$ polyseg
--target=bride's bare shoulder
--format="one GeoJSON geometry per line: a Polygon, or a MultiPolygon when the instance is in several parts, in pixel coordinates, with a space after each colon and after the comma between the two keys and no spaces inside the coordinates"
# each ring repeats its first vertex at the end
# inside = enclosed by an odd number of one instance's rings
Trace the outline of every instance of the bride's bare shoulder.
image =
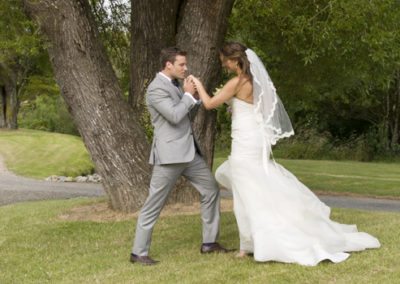
{"type": "Polygon", "coordinates": [[[242,96],[242,93],[247,94],[252,92],[252,85],[249,80],[244,80],[239,77],[240,76],[236,76],[232,78],[224,85],[225,86],[221,89],[225,92],[230,94],[234,96],[242,96]]]}
{"type": "Polygon", "coordinates": [[[239,82],[239,78],[238,77],[234,77],[225,83],[225,84],[222,89],[222,91],[234,94],[238,83],[239,82]]]}
{"type": "Polygon", "coordinates": [[[238,84],[240,80],[241,79],[237,76],[234,77],[229,80],[228,81],[226,84],[227,85],[232,85],[234,86],[238,84]]]}

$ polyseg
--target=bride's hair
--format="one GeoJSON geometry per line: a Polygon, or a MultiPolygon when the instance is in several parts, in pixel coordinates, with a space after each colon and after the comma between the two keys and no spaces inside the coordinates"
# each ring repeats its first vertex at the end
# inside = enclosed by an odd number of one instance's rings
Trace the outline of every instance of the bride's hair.
{"type": "Polygon", "coordinates": [[[226,42],[220,50],[220,53],[224,58],[237,61],[239,66],[243,73],[250,81],[252,83],[253,80],[252,75],[250,71],[250,64],[248,60],[247,56],[245,52],[247,48],[247,47],[242,44],[238,42],[226,42]]]}

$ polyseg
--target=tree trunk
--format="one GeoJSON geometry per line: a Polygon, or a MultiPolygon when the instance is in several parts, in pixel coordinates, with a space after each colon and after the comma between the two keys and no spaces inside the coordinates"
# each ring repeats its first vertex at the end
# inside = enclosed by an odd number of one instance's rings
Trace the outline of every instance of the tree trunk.
{"type": "Polygon", "coordinates": [[[154,77],[157,71],[161,69],[159,58],[161,49],[168,46],[174,46],[176,43],[175,39],[177,18],[180,0],[136,0],[131,2],[131,69],[131,76],[129,101],[136,111],[142,112],[144,108],[144,96],[147,86],[154,77]]]}
{"type": "Polygon", "coordinates": [[[42,31],[50,42],[49,53],[57,81],[61,88],[62,95],[73,117],[79,131],[96,167],[97,172],[103,177],[103,186],[110,200],[112,208],[126,212],[139,210],[147,195],[149,179],[148,155],[149,151],[144,132],[132,110],[124,100],[116,77],[102,44],[87,0],[44,0],[40,1],[24,0],[27,13],[37,21],[42,31]]]}
{"type": "Polygon", "coordinates": [[[6,114],[7,120],[7,127],[10,129],[17,129],[18,127],[17,118],[19,107],[19,102],[17,94],[17,89],[15,84],[11,84],[13,85],[9,85],[6,89],[6,94],[8,94],[9,101],[7,111],[7,116],[6,114]]]}
{"type": "MultiPolygon", "coordinates": [[[[161,68],[159,60],[160,50],[165,47],[177,45],[188,52],[188,59],[189,72],[201,77],[210,92],[219,81],[220,65],[218,61],[218,50],[221,46],[227,29],[227,20],[233,5],[233,0],[204,1],[176,0],[172,1],[166,0],[159,1],[151,0],[132,1],[131,34],[131,75],[130,102],[142,117],[146,115],[144,104],[144,97],[147,86],[161,68]]],[[[215,132],[216,112],[206,112],[202,107],[198,113],[193,126],[208,164],[212,166],[215,132]]],[[[189,184],[181,179],[169,198],[169,203],[182,202],[190,203],[199,198],[196,190],[188,190],[189,184]]]]}
{"type": "Polygon", "coordinates": [[[11,70],[4,64],[0,62],[0,128],[17,129],[18,127],[17,118],[19,107],[19,103],[17,95],[17,81],[15,73],[11,70]]]}
{"type": "Polygon", "coordinates": [[[385,99],[386,99],[385,104],[384,126],[385,130],[384,132],[386,136],[385,137],[385,148],[387,151],[390,150],[391,139],[390,138],[391,129],[390,120],[390,107],[391,99],[390,101],[391,95],[389,90],[386,94],[385,99]]]}
{"type": "MultiPolygon", "coordinates": [[[[176,45],[175,37],[180,1],[178,0],[139,0],[137,1],[131,1],[131,58],[131,77],[129,101],[144,124],[149,124],[149,114],[146,110],[144,99],[147,87],[157,72],[161,70],[159,58],[161,49],[168,46],[172,46],[176,45]]],[[[180,178],[174,190],[170,195],[168,199],[169,204],[180,202],[187,203],[191,203],[198,199],[198,193],[194,190],[190,190],[190,185],[185,179],[180,178]]]]}
{"type": "Polygon", "coordinates": [[[7,109],[6,100],[7,102],[6,95],[5,85],[0,85],[0,128],[5,128],[6,126],[6,113],[7,109]]]}
{"type": "Polygon", "coordinates": [[[392,148],[396,147],[399,143],[399,138],[400,132],[399,134],[400,128],[399,130],[400,116],[400,72],[397,72],[396,85],[395,87],[393,100],[392,111],[393,116],[392,121],[393,126],[392,129],[392,135],[391,144],[392,148]]]}
{"type": "Polygon", "coordinates": [[[15,83],[9,81],[5,84],[0,86],[0,128],[17,129],[18,127],[17,117],[19,108],[19,104],[16,87],[15,83]]]}
{"type": "MultiPolygon", "coordinates": [[[[180,47],[188,52],[188,57],[190,72],[201,79],[208,93],[211,94],[220,81],[220,76],[221,66],[218,52],[223,43],[228,24],[228,18],[231,12],[233,6],[234,0],[204,0],[200,1],[194,0],[187,0],[182,9],[182,19],[178,27],[177,42],[180,47]]],[[[199,140],[201,149],[210,167],[212,167],[216,130],[215,126],[216,118],[216,111],[206,111],[202,106],[194,120],[194,130],[199,140]]]]}

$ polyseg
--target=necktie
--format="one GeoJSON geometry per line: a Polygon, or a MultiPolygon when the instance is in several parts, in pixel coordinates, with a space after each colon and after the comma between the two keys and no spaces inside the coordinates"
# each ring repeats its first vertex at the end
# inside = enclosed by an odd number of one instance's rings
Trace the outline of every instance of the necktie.
{"type": "Polygon", "coordinates": [[[171,81],[173,85],[177,87],[178,89],[180,86],[179,81],[176,79],[172,79],[171,81]]]}

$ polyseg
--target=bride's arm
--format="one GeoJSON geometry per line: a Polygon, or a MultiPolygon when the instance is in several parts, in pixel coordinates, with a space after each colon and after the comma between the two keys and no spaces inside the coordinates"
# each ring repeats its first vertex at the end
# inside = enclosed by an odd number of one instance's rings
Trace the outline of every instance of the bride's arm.
{"type": "Polygon", "coordinates": [[[225,84],[222,88],[215,96],[211,97],[207,94],[203,85],[196,77],[192,76],[190,76],[191,81],[192,80],[196,87],[198,93],[203,104],[206,109],[213,109],[217,107],[230,99],[235,95],[236,87],[238,83],[239,79],[238,77],[233,78],[225,84]]]}

